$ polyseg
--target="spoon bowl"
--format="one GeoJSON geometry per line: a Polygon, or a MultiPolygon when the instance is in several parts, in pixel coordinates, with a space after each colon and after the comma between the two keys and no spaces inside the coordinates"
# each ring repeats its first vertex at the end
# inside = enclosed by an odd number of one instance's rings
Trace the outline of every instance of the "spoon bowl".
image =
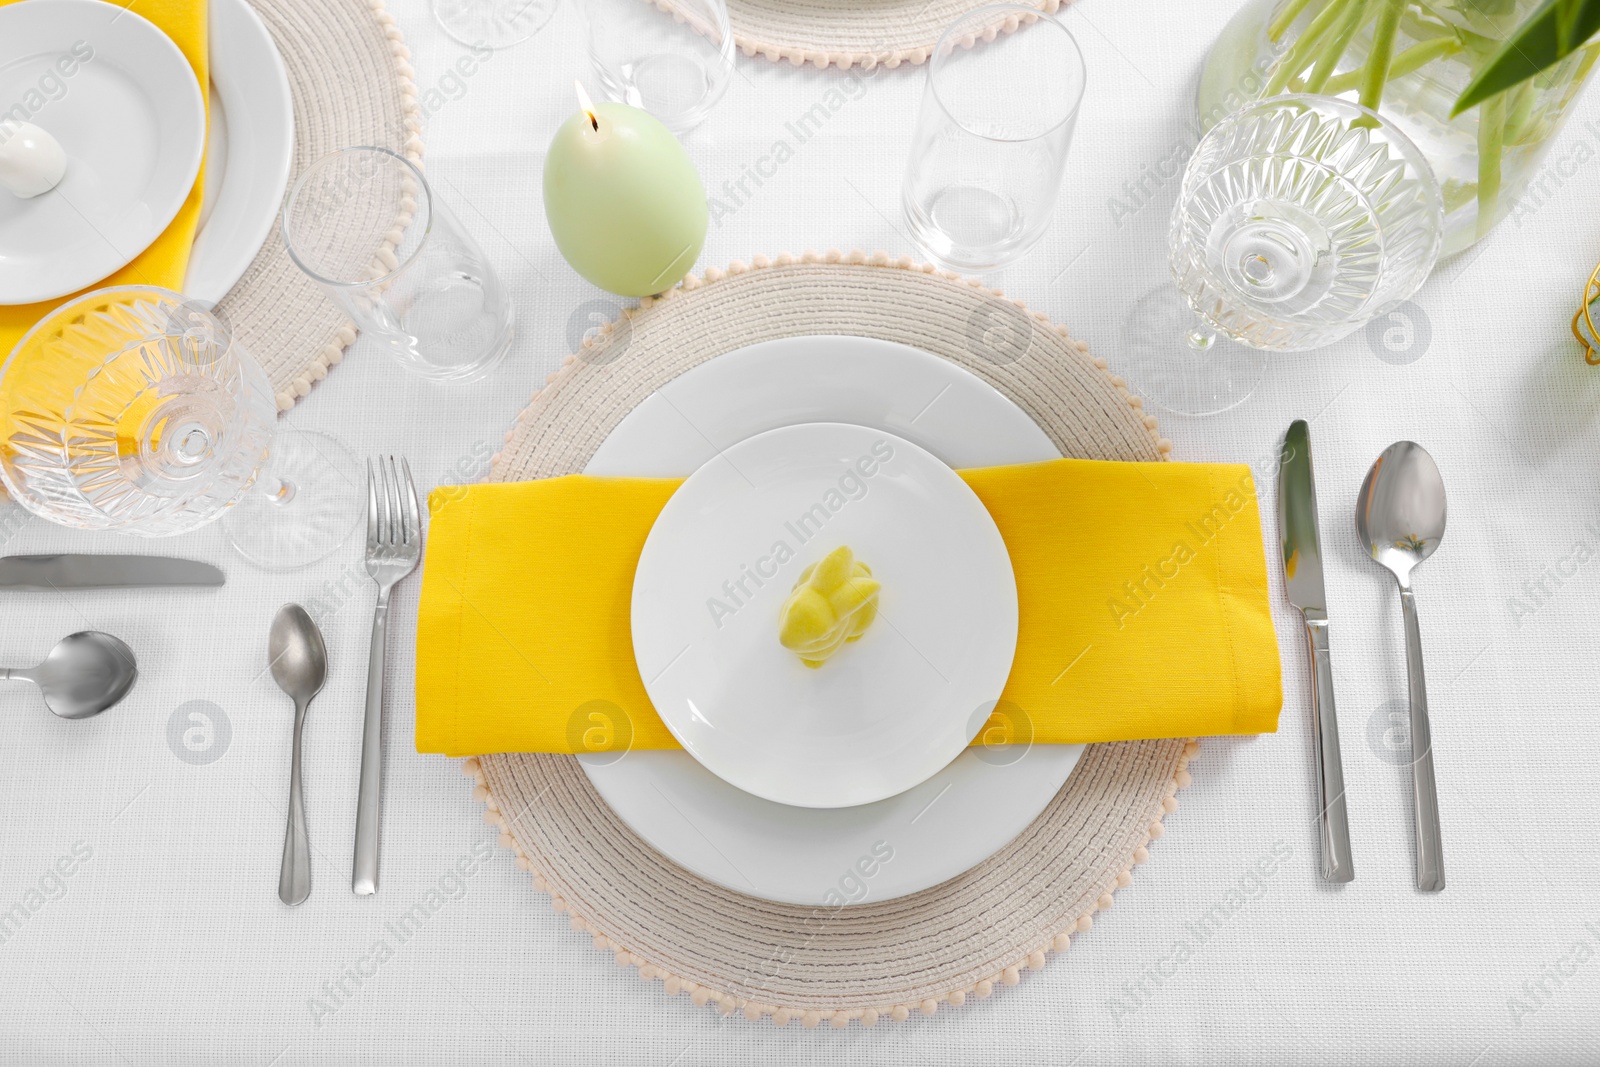
{"type": "Polygon", "coordinates": [[[95,630],[70,634],[57,643],[43,662],[32,668],[0,669],[0,680],[26,680],[36,685],[50,711],[63,719],[81,719],[95,716],[118,703],[132,689],[137,677],[137,661],[132,649],[118,638],[95,630]]]}
{"type": "Polygon", "coordinates": [[[1408,585],[1410,572],[1438,548],[1445,530],[1447,509],[1444,484],[1437,465],[1429,453],[1415,442],[1403,441],[1389,446],[1372,465],[1361,487],[1356,516],[1357,532],[1367,553],[1382,566],[1394,573],[1403,586],[1408,585]]]}
{"type": "Polygon", "coordinates": [[[282,607],[274,618],[269,635],[269,651],[271,674],[279,688],[297,702],[309,702],[321,689],[325,683],[328,668],[326,647],[319,629],[304,608],[297,604],[289,604],[282,607]]]}

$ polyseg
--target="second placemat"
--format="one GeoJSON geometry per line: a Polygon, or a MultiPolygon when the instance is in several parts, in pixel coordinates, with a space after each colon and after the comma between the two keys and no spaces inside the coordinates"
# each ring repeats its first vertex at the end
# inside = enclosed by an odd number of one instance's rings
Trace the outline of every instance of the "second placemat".
{"type": "MultiPolygon", "coordinates": [[[[893,900],[830,908],[780,904],[743,895],[693,875],[655,852],[608,808],[572,755],[498,754],[464,761],[501,841],[578,930],[666,991],[748,1017],[838,1026],[926,1014],[1015,983],[1088,929],[1162,831],[1161,816],[1173,810],[1195,743],[1179,739],[1092,745],[1045,812],[998,854],[939,886],[893,900]]],[[[1064,329],[979,284],[904,258],[833,253],[757,259],[695,277],[606,327],[558,372],[517,419],[492,467],[492,480],[530,479],[579,472],[624,415],[676,376],[722,353],[780,337],[813,334],[868,336],[910,345],[961,365],[1019,404],[1068,457],[1159,461],[1171,451],[1138,400],[1064,329]]]]}

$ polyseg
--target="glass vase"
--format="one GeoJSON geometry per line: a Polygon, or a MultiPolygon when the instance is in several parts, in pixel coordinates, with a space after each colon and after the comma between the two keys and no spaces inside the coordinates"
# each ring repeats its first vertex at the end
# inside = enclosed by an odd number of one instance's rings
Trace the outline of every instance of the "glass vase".
{"type": "Polygon", "coordinates": [[[1536,8],[1541,0],[1248,0],[1223,31],[1205,62],[1197,100],[1202,130],[1252,101],[1290,91],[1344,97],[1374,109],[1416,143],[1432,169],[1443,195],[1445,215],[1444,256],[1460,251],[1477,241],[1514,209],[1536,210],[1554,191],[1528,189],[1545,152],[1589,74],[1600,46],[1590,45],[1529,80],[1451,118],[1451,107],[1482,65],[1536,8]],[[1387,57],[1387,77],[1378,76],[1387,57]]]}

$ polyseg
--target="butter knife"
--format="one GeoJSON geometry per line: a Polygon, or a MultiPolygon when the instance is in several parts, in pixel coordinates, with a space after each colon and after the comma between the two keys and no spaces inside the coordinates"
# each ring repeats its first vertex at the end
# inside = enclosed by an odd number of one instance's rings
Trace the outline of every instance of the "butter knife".
{"type": "Polygon", "coordinates": [[[1308,424],[1298,419],[1288,429],[1280,458],[1277,509],[1288,599],[1303,615],[1311,666],[1313,732],[1316,766],[1323,879],[1334,883],[1354,880],[1329,650],[1328,621],[1308,424]]]}
{"type": "Polygon", "coordinates": [[[225,581],[225,573],[210,564],[175,558],[132,555],[88,554],[64,554],[60,555],[19,555],[0,558],[0,590],[43,590],[172,586],[222,586],[225,581]]]}

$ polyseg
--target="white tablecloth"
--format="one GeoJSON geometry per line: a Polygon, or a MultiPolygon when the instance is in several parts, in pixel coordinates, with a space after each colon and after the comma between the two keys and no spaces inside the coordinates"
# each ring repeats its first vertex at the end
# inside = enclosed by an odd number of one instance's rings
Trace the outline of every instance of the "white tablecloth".
{"type": "MultiPolygon", "coordinates": [[[[1256,398],[1218,419],[1161,418],[1180,460],[1262,461],[1293,417],[1312,417],[1357,881],[1337,889],[1319,882],[1304,658],[1298,616],[1274,590],[1287,700],[1277,735],[1205,742],[1165,836],[1091,932],[1019,987],[902,1025],[811,1031],[726,1019],[638,981],[555,915],[494,839],[454,762],[411,750],[415,579],[400,589],[393,618],[383,890],[358,900],[348,882],[372,588],[355,537],[333,561],[287,576],[260,573],[230,554],[217,528],[151,547],[222,563],[229,585],[210,592],[7,594],[0,661],[31,664],[61,635],[91,626],[124,636],[139,652],[144,674],[129,701],[91,724],[54,721],[28,691],[8,691],[0,755],[0,912],[21,903],[22,918],[0,919],[0,1063],[513,1064],[987,1063],[1539,1064],[1600,1063],[1600,853],[1592,810],[1599,735],[1592,598],[1600,583],[1600,510],[1595,503],[1600,375],[1577,356],[1566,323],[1600,243],[1599,95],[1590,92],[1555,145],[1543,191],[1481,247],[1441,267],[1419,295],[1414,346],[1398,353],[1358,337],[1319,353],[1275,358],[1256,398]],[[1450,533],[1416,580],[1428,663],[1449,888],[1437,896],[1414,891],[1407,764],[1392,745],[1406,697],[1401,619],[1392,580],[1360,555],[1350,520],[1362,472],[1385,445],[1408,437],[1436,455],[1450,491],[1450,533]],[[268,621],[290,599],[322,614],[333,671],[306,724],[306,791],[315,868],[311,900],[291,911],[276,900],[292,714],[264,670],[268,621]],[[389,926],[433,889],[444,899],[418,930],[389,926]],[[1258,857],[1282,857],[1270,878],[1252,876],[1258,857]]],[[[356,454],[405,453],[423,485],[476,480],[515,414],[609,300],[570,272],[553,249],[539,203],[542,153],[586,68],[574,12],[565,6],[533,41],[478,61],[436,29],[423,0],[396,0],[429,116],[427,170],[516,293],[518,344],[492,379],[463,389],[420,385],[364,340],[287,420],[336,435],[356,454]]],[[[1166,162],[1190,144],[1193,79],[1235,1],[1083,0],[1064,16],[1086,53],[1090,82],[1055,222],[1042,244],[992,282],[1063,322],[1118,368],[1120,326],[1134,299],[1165,279],[1163,230],[1175,188],[1166,162]]],[[[902,69],[867,79],[742,59],[724,102],[687,143],[716,201],[702,266],[805,247],[910,251],[897,194],[924,73],[902,69]],[[802,145],[785,125],[848,83],[824,125],[802,145]],[[740,189],[780,139],[793,157],[740,189]]],[[[139,551],[143,542],[60,529],[0,511],[4,552],[139,551]]]]}

